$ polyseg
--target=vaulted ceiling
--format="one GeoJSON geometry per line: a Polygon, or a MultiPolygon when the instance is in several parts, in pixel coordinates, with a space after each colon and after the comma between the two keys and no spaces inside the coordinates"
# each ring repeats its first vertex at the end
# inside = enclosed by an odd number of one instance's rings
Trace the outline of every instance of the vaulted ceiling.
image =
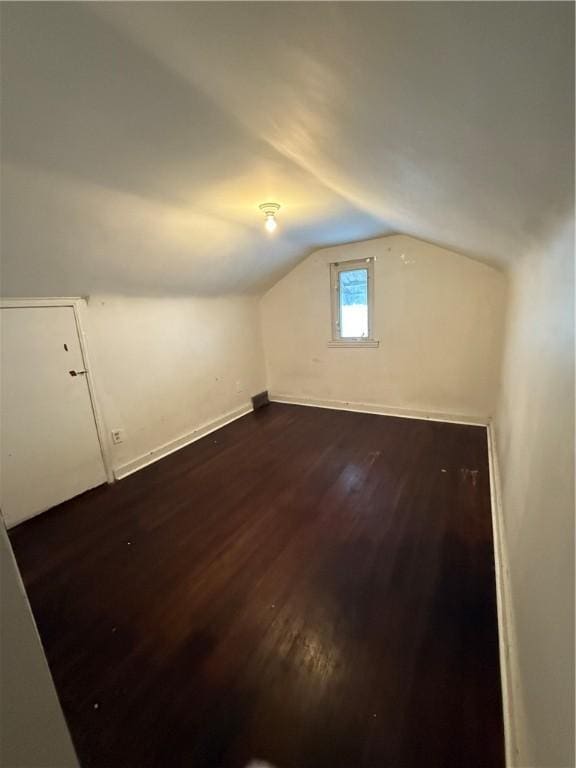
{"type": "Polygon", "coordinates": [[[2,270],[4,294],[175,293],[213,294],[261,290],[317,247],[402,231],[504,267],[570,203],[573,163],[573,4],[540,2],[257,3],[17,3],[2,3],[2,270]],[[275,236],[266,235],[258,204],[270,200],[282,204],[275,236]]]}

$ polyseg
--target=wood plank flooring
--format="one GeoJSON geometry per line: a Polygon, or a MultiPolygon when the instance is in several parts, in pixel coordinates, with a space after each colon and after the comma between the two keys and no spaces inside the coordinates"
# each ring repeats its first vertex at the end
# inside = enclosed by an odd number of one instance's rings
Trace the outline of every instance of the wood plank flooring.
{"type": "Polygon", "coordinates": [[[500,768],[504,763],[497,624],[486,435],[484,428],[274,404],[235,422],[117,484],[96,489],[13,529],[11,538],[82,767],[242,768],[252,759],[266,760],[279,768],[500,768]]]}

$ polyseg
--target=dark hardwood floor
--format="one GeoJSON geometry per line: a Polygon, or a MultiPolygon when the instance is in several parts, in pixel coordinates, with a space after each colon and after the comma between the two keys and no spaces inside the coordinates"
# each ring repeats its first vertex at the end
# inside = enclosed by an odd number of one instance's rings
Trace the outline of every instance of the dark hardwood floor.
{"type": "Polygon", "coordinates": [[[113,486],[100,487],[12,530],[12,541],[77,750],[83,767],[239,768],[257,757],[281,768],[469,768],[498,768],[504,765],[496,606],[486,434],[482,428],[274,404],[234,423],[113,486]]]}

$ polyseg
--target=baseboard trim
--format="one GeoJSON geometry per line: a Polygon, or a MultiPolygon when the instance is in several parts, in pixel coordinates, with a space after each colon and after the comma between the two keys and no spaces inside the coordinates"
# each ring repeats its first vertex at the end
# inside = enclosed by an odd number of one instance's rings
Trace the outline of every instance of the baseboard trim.
{"type": "Polygon", "coordinates": [[[506,767],[511,768],[518,764],[519,750],[516,714],[514,703],[514,690],[513,677],[514,673],[513,656],[515,652],[513,615],[512,610],[510,577],[501,498],[501,488],[497,449],[493,423],[487,428],[490,481],[492,520],[499,635],[499,653],[504,725],[506,767]]]}
{"type": "Polygon", "coordinates": [[[162,445],[134,459],[119,466],[114,469],[114,476],[116,480],[120,480],[169,455],[234,421],[252,412],[253,407],[247,403],[198,427],[190,432],[162,445]]]}
{"type": "Polygon", "coordinates": [[[272,402],[324,408],[336,410],[344,410],[362,413],[367,413],[430,421],[445,422],[467,425],[487,427],[488,418],[477,417],[461,414],[422,411],[415,409],[407,409],[391,406],[361,403],[350,401],[329,400],[281,394],[271,393],[269,397],[272,402]]]}

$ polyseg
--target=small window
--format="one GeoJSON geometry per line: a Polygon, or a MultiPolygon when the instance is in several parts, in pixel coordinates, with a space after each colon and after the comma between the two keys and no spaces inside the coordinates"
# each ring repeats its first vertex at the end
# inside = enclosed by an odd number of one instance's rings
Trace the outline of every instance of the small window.
{"type": "Polygon", "coordinates": [[[363,345],[376,346],[372,336],[373,282],[373,259],[331,264],[332,312],[332,344],[337,345],[363,345]]]}

